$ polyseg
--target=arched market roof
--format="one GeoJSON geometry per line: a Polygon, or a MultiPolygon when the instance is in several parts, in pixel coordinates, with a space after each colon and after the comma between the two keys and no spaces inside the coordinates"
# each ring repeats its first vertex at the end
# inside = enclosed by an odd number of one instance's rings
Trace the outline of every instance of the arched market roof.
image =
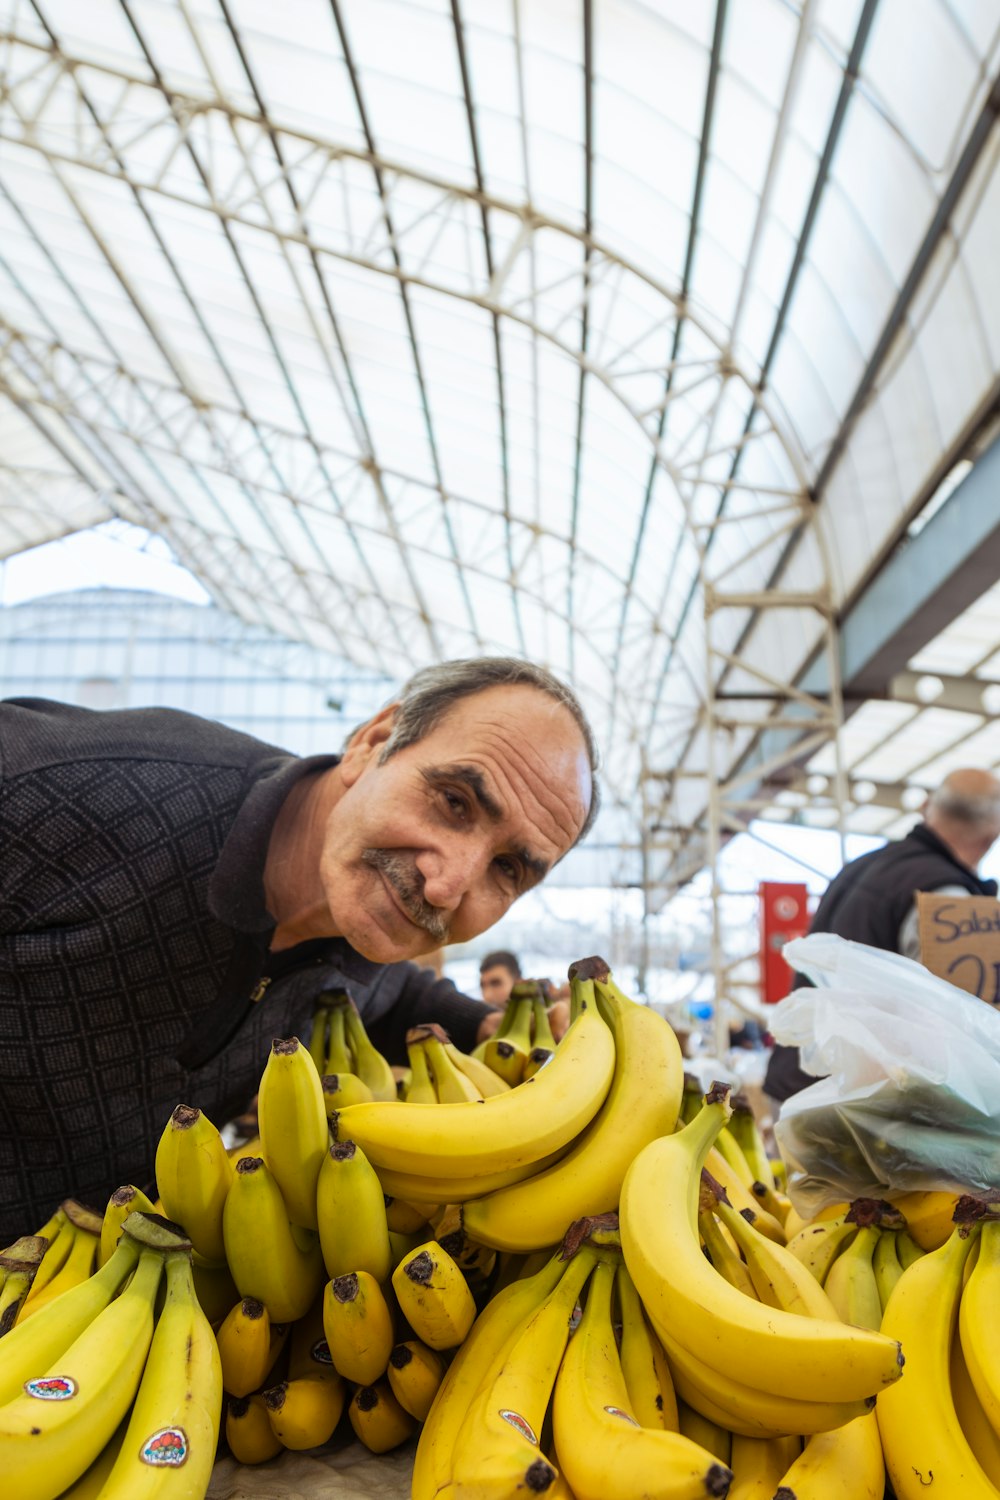
{"type": "MultiPolygon", "coordinates": [[[[828,622],[857,610],[947,477],[985,451],[1000,398],[999,16],[990,0],[530,0],[29,0],[0,0],[0,557],[116,516],[162,534],[222,609],[394,680],[435,658],[498,651],[537,656],[574,681],[602,736],[609,798],[592,843],[602,880],[663,886],[681,877],[706,805],[706,781],[760,762],[755,809],[784,816],[801,792],[768,784],[761,728],[789,729],[788,683],[835,691],[821,670],[828,622]]],[[[848,759],[877,789],[854,826],[892,830],[906,781],[948,757],[1000,759],[983,703],[952,704],[949,671],[937,658],[938,702],[861,694],[848,759]],[[884,776],[866,763],[881,748],[884,776]]],[[[995,678],[1000,628],[984,606],[959,675],[995,678]]],[[[937,627],[951,625],[967,603],[957,570],[937,627]]],[[[812,773],[830,772],[818,739],[812,773]]]]}

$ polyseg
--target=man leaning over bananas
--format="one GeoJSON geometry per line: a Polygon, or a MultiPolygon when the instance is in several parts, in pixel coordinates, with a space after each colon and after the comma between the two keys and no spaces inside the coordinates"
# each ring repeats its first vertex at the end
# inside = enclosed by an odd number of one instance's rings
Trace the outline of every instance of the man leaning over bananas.
{"type": "Polygon", "coordinates": [[[219,1124],[239,1111],[256,1088],[273,1037],[302,1022],[294,996],[269,1009],[266,995],[272,971],[317,952],[336,957],[345,982],[370,983],[380,965],[418,956],[437,944],[467,941],[491,926],[588,831],[597,809],[594,738],[575,696],[547,671],[521,660],[488,658],[447,663],[418,672],[391,703],[353,733],[342,754],[300,758],[210,721],[165,708],[97,712],[32,698],[0,702],[0,1244],[32,1231],[66,1195],[102,1205],[116,1185],[149,1183],[156,1141],[177,1102],[199,1107],[219,1124]]]}

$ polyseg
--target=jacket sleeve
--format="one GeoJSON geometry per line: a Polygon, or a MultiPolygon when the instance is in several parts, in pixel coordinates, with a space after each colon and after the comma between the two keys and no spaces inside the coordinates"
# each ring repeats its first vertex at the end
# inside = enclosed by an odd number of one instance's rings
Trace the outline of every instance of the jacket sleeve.
{"type": "Polygon", "coordinates": [[[391,1064],[407,1065],[405,1036],[410,1027],[435,1021],[447,1031],[451,1040],[461,1051],[470,1052],[476,1044],[478,1028],[491,1007],[458,991],[452,980],[437,977],[432,969],[408,965],[405,979],[392,1006],[376,1019],[365,1019],[371,1040],[391,1064]]]}

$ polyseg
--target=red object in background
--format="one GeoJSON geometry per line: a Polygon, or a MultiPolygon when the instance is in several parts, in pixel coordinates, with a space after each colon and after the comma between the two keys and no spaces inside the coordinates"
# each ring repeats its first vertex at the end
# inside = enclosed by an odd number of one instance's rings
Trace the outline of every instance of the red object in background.
{"type": "Polygon", "coordinates": [[[806,885],[802,883],[760,882],[759,887],[761,926],[760,968],[761,972],[761,997],[764,1003],[775,1003],[788,995],[791,985],[792,971],[782,955],[785,943],[806,933],[809,925],[808,896],[806,885]]]}

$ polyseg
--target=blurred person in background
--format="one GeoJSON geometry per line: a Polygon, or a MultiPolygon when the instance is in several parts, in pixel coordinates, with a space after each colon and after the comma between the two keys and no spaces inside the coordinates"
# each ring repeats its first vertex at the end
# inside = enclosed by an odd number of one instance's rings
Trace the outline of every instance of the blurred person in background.
{"type": "MultiPolygon", "coordinates": [[[[921,820],[902,840],[894,841],[845,865],[827,888],[812,919],[809,933],[826,932],[920,961],[917,892],[929,892],[958,896],[997,896],[997,881],[979,877],[978,866],[1000,834],[1000,778],[983,769],[960,769],[949,774],[925,802],[921,820]]],[[[765,1093],[778,1104],[817,1081],[800,1067],[798,1048],[775,1045],[764,1080],[765,1093]]],[[[803,974],[793,976],[792,989],[811,984],[803,974]]]]}
{"type": "Polygon", "coordinates": [[[513,953],[505,950],[498,950],[488,954],[482,959],[479,970],[482,998],[489,1005],[501,1008],[505,1006],[515,982],[522,978],[522,973],[518,959],[513,953]]]}

